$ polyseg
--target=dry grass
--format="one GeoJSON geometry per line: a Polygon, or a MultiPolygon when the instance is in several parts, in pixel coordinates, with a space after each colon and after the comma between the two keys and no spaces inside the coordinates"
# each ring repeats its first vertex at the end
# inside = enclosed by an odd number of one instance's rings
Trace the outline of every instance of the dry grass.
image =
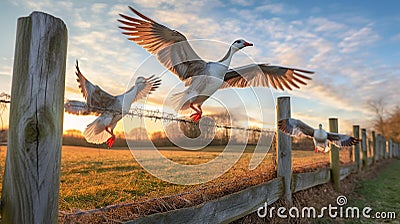
{"type": "MultiPolygon", "coordinates": [[[[239,160],[230,170],[218,178],[204,184],[188,186],[172,184],[161,180],[151,175],[136,162],[129,150],[109,150],[68,146],[63,146],[62,158],[59,208],[67,213],[109,206],[120,203],[133,203],[143,209],[135,209],[119,206],[120,210],[110,209],[110,212],[117,213],[121,220],[126,220],[130,218],[175,208],[191,206],[209,200],[264,182],[275,177],[275,170],[271,152],[266,156],[261,164],[254,170],[249,170],[249,162],[253,154],[254,147],[248,147],[239,160]],[[164,205],[160,207],[159,201],[150,200],[153,198],[164,201],[164,205]],[[120,216],[124,214],[129,214],[124,218],[120,216]],[[145,208],[150,205],[151,209],[145,208]],[[178,194],[178,196],[167,197],[178,194]]],[[[205,150],[199,151],[182,151],[175,148],[165,148],[161,151],[163,155],[175,162],[185,164],[199,164],[208,162],[220,154],[222,147],[210,147],[205,150]]],[[[303,172],[315,169],[319,167],[329,167],[329,154],[316,154],[312,151],[293,151],[293,172],[303,172]]],[[[4,172],[5,154],[6,147],[2,146],[0,152],[1,171],[4,172]]],[[[349,162],[347,151],[341,151],[340,156],[343,163],[349,162]]]]}

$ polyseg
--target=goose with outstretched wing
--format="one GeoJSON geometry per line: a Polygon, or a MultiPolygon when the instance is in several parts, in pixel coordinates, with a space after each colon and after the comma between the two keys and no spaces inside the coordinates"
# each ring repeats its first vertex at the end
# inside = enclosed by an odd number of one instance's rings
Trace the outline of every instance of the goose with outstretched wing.
{"type": "Polygon", "coordinates": [[[330,149],[328,146],[328,141],[334,144],[339,147],[351,146],[359,142],[361,140],[351,136],[342,134],[327,132],[322,129],[322,124],[319,124],[319,128],[315,129],[300,120],[289,118],[290,119],[285,119],[278,121],[278,126],[279,130],[286,134],[294,136],[305,136],[313,139],[315,147],[314,151],[317,152],[319,151],[324,153],[329,151],[330,149]]]}
{"type": "Polygon", "coordinates": [[[133,13],[137,15],[137,18],[121,14],[122,19],[117,20],[124,25],[119,27],[124,31],[123,34],[129,36],[128,39],[136,43],[146,49],[149,53],[157,55],[159,62],[173,73],[179,77],[181,81],[185,81],[186,87],[184,91],[174,94],[171,98],[172,104],[176,111],[192,108],[195,112],[190,116],[194,121],[198,121],[202,115],[202,104],[214,93],[220,88],[235,87],[242,88],[252,86],[258,86],[271,87],[282,90],[298,88],[302,85],[306,85],[311,78],[306,75],[315,73],[307,70],[281,66],[274,66],[266,64],[254,64],[232,69],[228,69],[234,54],[245,47],[254,45],[242,39],[234,41],[223,58],[215,62],[207,62],[200,58],[192,48],[183,34],[158,23],[142,14],[132,7],[129,7],[133,13]]]}
{"type": "Polygon", "coordinates": [[[79,86],[86,102],[71,100],[67,101],[64,106],[67,113],[79,115],[95,115],[99,116],[97,119],[87,126],[83,134],[86,140],[91,143],[100,144],[106,142],[109,148],[111,148],[115,140],[115,135],[113,131],[118,121],[122,119],[124,113],[128,112],[132,103],[146,96],[159,87],[161,80],[153,75],[148,78],[145,78],[141,76],[137,78],[134,86],[121,95],[114,96],[104,91],[98,86],[91,83],[81,72],[78,65],[78,61],[76,61],[76,73],[79,86]]]}

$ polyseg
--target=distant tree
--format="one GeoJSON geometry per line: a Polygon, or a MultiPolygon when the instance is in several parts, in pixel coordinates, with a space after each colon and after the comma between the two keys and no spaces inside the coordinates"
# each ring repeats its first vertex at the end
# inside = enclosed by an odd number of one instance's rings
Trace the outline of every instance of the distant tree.
{"type": "Polygon", "coordinates": [[[165,133],[166,132],[161,131],[157,131],[157,132],[152,133],[150,138],[154,145],[157,146],[172,146],[172,144],[167,137],[165,133]]]}
{"type": "Polygon", "coordinates": [[[145,141],[149,139],[147,131],[147,129],[142,127],[137,127],[139,128],[134,128],[130,131],[128,132],[127,137],[129,140],[138,141],[145,141]]]}
{"type": "Polygon", "coordinates": [[[398,105],[389,115],[387,119],[385,119],[385,124],[386,136],[385,134],[386,139],[391,139],[397,142],[400,142],[400,108],[398,105]]]}
{"type": "Polygon", "coordinates": [[[376,131],[381,134],[387,139],[391,139],[397,142],[400,142],[400,107],[398,106],[390,108],[385,102],[383,97],[378,99],[368,101],[368,105],[370,109],[371,109],[375,112],[375,116],[373,126],[376,131]]]}
{"type": "Polygon", "coordinates": [[[373,124],[376,131],[380,133],[384,136],[386,136],[385,123],[385,118],[387,114],[385,106],[386,106],[385,103],[384,98],[380,98],[376,99],[367,101],[367,103],[368,107],[374,111],[375,115],[374,124],[373,124]]]}

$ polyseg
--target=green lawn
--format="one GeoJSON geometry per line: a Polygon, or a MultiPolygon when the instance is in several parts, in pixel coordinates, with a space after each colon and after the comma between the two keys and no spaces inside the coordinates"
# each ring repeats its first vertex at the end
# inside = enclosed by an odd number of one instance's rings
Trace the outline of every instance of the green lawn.
{"type": "Polygon", "coordinates": [[[350,198],[348,206],[355,206],[361,209],[361,208],[370,207],[374,210],[370,211],[371,216],[374,216],[375,212],[396,212],[396,219],[371,219],[363,218],[360,220],[356,220],[354,219],[347,223],[400,223],[400,160],[395,160],[379,171],[379,175],[373,179],[362,181],[358,187],[357,186],[356,193],[361,196],[354,198],[350,198]]]}

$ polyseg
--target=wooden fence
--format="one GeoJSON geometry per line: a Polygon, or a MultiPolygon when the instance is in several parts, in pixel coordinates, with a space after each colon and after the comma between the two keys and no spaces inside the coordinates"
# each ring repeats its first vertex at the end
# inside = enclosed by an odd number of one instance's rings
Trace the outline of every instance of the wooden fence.
{"type": "MultiPolygon", "coordinates": [[[[366,129],[361,129],[362,142],[353,146],[353,164],[340,167],[339,148],[332,148],[330,152],[330,168],[321,168],[316,171],[301,173],[292,173],[291,138],[286,137],[283,133],[277,132],[278,140],[276,147],[277,159],[277,178],[232,194],[194,206],[151,215],[126,222],[126,224],[163,223],[195,223],[199,222],[208,223],[228,223],[254,212],[266,203],[270,205],[280,199],[285,199],[290,205],[293,193],[327,183],[332,182],[335,190],[340,191],[340,181],[344,179],[352,173],[360,172],[373,164],[373,161],[377,162],[385,159],[394,158],[399,158],[399,144],[389,141],[385,141],[380,135],[371,141],[375,149],[371,157],[367,156],[367,139],[366,129]],[[386,155],[379,158],[378,155],[386,155]]],[[[286,97],[279,97],[277,103],[277,119],[290,118],[290,98],[286,97]]],[[[329,128],[331,132],[338,132],[338,118],[329,118],[329,128]]],[[[360,136],[358,125],[353,125],[353,132],[354,136],[360,136]]]]}
{"type": "MultiPolygon", "coordinates": [[[[60,169],[61,139],[67,41],[67,31],[65,25],[61,20],[40,12],[34,12],[28,17],[20,18],[18,22],[10,113],[10,130],[1,204],[2,223],[56,223],[58,218],[58,200],[60,169]]],[[[151,215],[133,220],[125,223],[194,223],[198,222],[207,223],[226,223],[237,219],[253,212],[266,203],[270,205],[282,197],[290,204],[293,193],[332,181],[336,190],[340,190],[340,181],[353,172],[358,172],[372,164],[388,158],[399,158],[399,145],[391,140],[387,141],[383,136],[372,134],[373,156],[367,157],[367,138],[365,129],[361,129],[362,144],[354,147],[354,162],[351,166],[340,167],[337,147],[332,149],[330,153],[331,163],[330,169],[321,169],[317,171],[302,173],[292,173],[292,160],[291,137],[278,132],[277,152],[277,178],[232,194],[194,206],[151,215]]],[[[277,119],[289,118],[291,114],[290,109],[290,97],[280,97],[277,104],[277,119]]],[[[333,118],[329,120],[330,131],[337,132],[338,126],[338,120],[333,118]]],[[[354,136],[359,136],[359,126],[354,126],[354,136]]]]}

